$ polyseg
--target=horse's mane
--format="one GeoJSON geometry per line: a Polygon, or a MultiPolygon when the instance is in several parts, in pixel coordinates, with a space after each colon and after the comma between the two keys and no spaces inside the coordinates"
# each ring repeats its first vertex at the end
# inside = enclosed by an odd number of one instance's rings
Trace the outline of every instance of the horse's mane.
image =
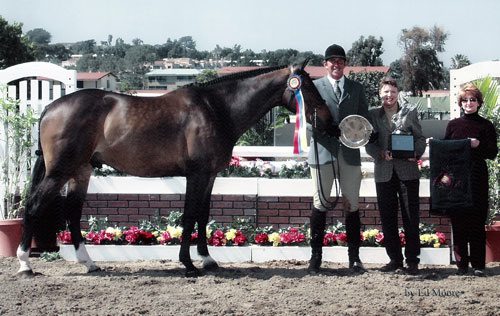
{"type": "Polygon", "coordinates": [[[201,83],[193,83],[183,87],[188,87],[192,86],[197,87],[204,87],[220,83],[253,77],[259,75],[286,68],[289,65],[280,65],[282,66],[264,67],[247,71],[234,73],[213,79],[209,81],[201,83]]]}

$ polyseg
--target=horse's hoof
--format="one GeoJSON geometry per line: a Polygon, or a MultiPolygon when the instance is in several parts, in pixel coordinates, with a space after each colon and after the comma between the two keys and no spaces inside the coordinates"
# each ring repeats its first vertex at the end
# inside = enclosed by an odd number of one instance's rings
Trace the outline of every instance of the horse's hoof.
{"type": "Polygon", "coordinates": [[[211,271],[217,270],[219,268],[219,264],[218,266],[217,262],[213,261],[211,261],[207,262],[207,263],[203,265],[204,270],[211,271]]]}
{"type": "Polygon", "coordinates": [[[185,277],[190,278],[196,278],[200,276],[201,276],[201,274],[199,270],[195,268],[193,271],[193,269],[189,270],[188,269],[185,273],[185,277]]]}
{"type": "Polygon", "coordinates": [[[18,271],[16,274],[16,275],[24,278],[30,277],[34,277],[35,275],[35,273],[31,269],[29,270],[18,271]]]}

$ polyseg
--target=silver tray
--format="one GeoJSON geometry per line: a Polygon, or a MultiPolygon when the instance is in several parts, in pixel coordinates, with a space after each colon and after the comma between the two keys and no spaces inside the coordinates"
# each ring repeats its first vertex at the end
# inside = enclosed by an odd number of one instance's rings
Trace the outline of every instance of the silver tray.
{"type": "Polygon", "coordinates": [[[371,134],[373,130],[372,126],[367,119],[359,115],[349,115],[342,120],[339,125],[341,132],[340,141],[346,146],[350,148],[356,149],[361,147],[367,144],[369,140],[371,134]]]}

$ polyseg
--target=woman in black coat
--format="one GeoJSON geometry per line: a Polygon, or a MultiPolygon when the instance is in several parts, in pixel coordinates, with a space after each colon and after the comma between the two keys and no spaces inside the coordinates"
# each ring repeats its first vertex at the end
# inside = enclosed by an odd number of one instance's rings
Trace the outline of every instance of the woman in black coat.
{"type": "Polygon", "coordinates": [[[488,200],[488,171],[485,159],[494,159],[498,152],[496,131],[492,122],[480,116],[478,112],[483,102],[482,94],[474,84],[468,84],[459,91],[458,102],[464,114],[459,118],[450,121],[446,127],[445,139],[471,139],[471,183],[473,208],[457,210],[450,216],[453,230],[454,252],[458,268],[458,274],[462,275],[468,273],[469,261],[476,276],[484,276],[485,262],[485,245],[486,241],[485,224],[489,207],[488,200]]]}

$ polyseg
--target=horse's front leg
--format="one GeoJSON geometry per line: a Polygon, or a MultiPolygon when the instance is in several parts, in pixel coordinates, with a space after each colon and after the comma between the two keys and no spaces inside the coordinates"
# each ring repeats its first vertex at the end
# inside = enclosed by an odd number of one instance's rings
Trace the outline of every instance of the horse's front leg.
{"type": "Polygon", "coordinates": [[[210,211],[210,207],[211,195],[215,177],[211,177],[206,188],[203,193],[203,199],[201,207],[199,208],[198,219],[198,232],[197,249],[198,253],[202,259],[203,268],[206,270],[215,270],[219,267],[217,263],[210,255],[208,250],[207,239],[207,227],[209,216],[210,211]]]}
{"type": "Polygon", "coordinates": [[[77,262],[83,264],[86,268],[88,273],[101,270],[94,262],[89,255],[85,246],[84,239],[81,233],[81,227],[80,223],[83,205],[88,185],[91,170],[90,166],[85,166],[81,168],[81,172],[78,177],[71,179],[68,183],[68,188],[65,207],[68,214],[68,227],[71,233],[72,238],[72,242],[75,248],[77,262]]]}

